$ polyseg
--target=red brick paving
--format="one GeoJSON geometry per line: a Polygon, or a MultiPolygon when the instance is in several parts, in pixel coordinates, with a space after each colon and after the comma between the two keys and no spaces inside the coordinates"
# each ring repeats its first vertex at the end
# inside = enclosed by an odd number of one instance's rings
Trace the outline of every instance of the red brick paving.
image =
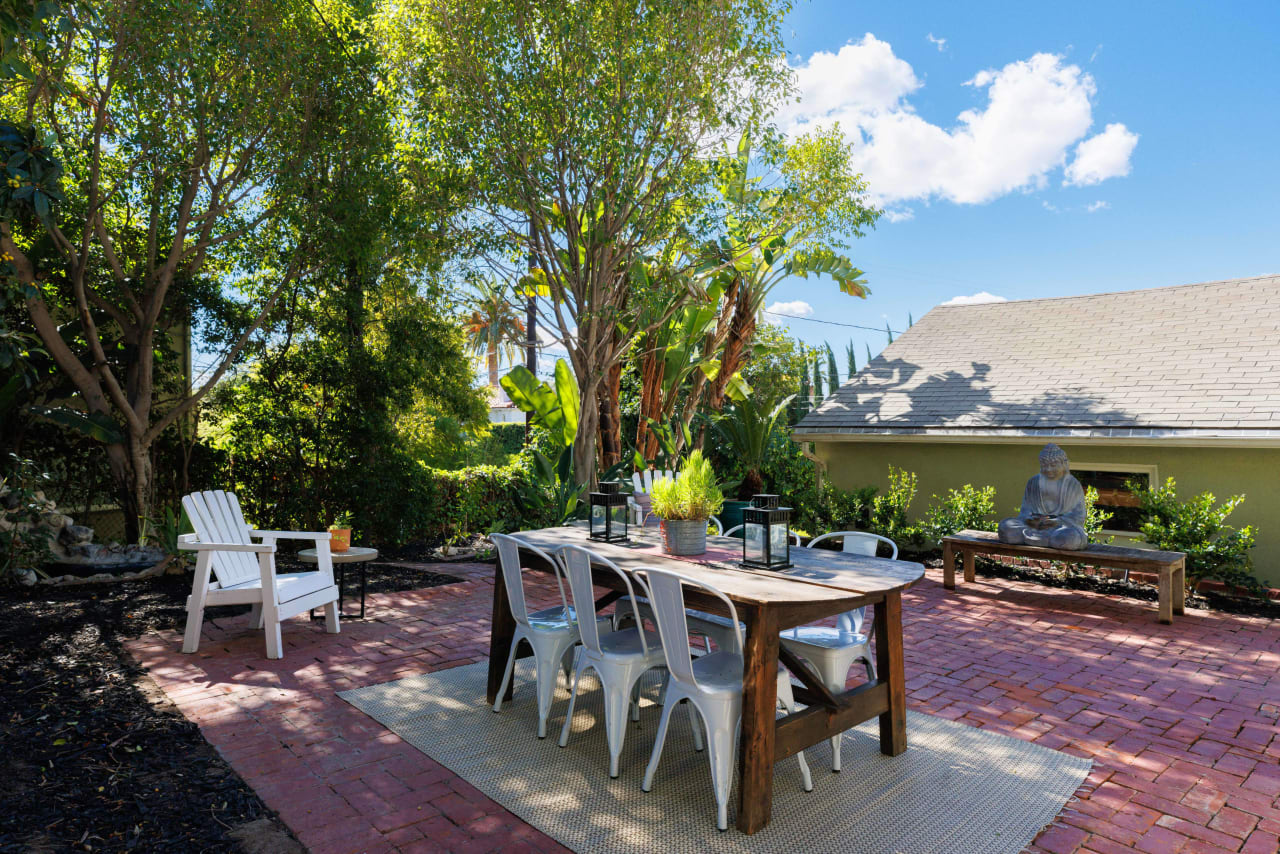
{"type": "MultiPolygon", "coordinates": [[[[1028,850],[1035,852],[1116,852],[1277,854],[1280,843],[1280,624],[1193,610],[1170,627],[1155,623],[1155,604],[986,578],[946,594],[935,571],[928,578],[904,597],[909,704],[915,709],[1094,759],[1094,768],[1082,788],[1028,850]]],[[[146,636],[127,645],[173,701],[313,852],[545,852],[566,850],[340,699],[334,692],[480,661],[487,656],[492,568],[466,565],[452,570],[468,580],[458,585],[369,597],[370,619],[344,621],[340,635],[326,635],[319,624],[293,620],[284,628],[285,659],[267,661],[262,632],[249,630],[246,617],[206,623],[200,653],[185,657],[178,632],[146,636]]]]}

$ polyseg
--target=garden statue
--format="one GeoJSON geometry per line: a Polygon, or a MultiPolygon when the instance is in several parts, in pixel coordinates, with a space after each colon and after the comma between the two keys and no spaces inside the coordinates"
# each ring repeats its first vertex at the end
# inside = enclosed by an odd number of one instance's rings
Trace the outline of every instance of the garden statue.
{"type": "Polygon", "coordinates": [[[1085,531],[1086,505],[1084,489],[1076,478],[1069,474],[1068,459],[1064,451],[1055,444],[1048,444],[1039,455],[1041,472],[1027,482],[1020,513],[1017,517],[1002,520],[999,524],[998,534],[1000,542],[1071,550],[1083,549],[1089,541],[1085,531]]]}

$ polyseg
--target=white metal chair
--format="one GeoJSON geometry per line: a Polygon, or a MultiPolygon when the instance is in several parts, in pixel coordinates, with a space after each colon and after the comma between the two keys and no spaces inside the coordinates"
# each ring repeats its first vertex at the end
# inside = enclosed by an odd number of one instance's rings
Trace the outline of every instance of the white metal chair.
{"type": "MultiPolygon", "coordinates": [[[[744,525],[740,524],[724,532],[721,536],[729,537],[740,531],[744,528],[744,525]]],[[[801,539],[799,534],[793,531],[790,531],[791,546],[797,546],[801,545],[801,539]]]]}
{"type": "MultiPolygon", "coordinates": [[[[518,645],[523,640],[533,651],[538,712],[538,738],[546,737],[546,726],[555,690],[558,670],[565,669],[566,682],[569,678],[568,655],[580,638],[577,615],[566,598],[560,564],[556,558],[533,545],[512,536],[494,533],[488,536],[497,549],[510,609],[517,625],[513,636],[501,686],[493,707],[495,713],[499,712],[513,673],[518,645]],[[527,610],[520,553],[523,549],[544,560],[553,568],[562,604],[531,613],[527,610]]],[[[605,624],[610,625],[609,617],[604,617],[605,624]]]]}
{"type": "MultiPolygon", "coordinates": [[[[559,741],[560,748],[567,745],[581,677],[587,669],[595,669],[603,691],[605,727],[610,756],[609,776],[618,777],[618,764],[625,737],[628,706],[634,707],[633,721],[639,719],[638,686],[640,679],[649,669],[666,666],[660,636],[644,630],[639,621],[633,628],[601,634],[592,620],[580,622],[582,647],[576,658],[570,701],[559,741]]],[[[608,568],[621,578],[625,586],[627,598],[635,608],[635,594],[629,576],[612,562],[579,546],[565,546],[557,551],[569,581],[573,602],[579,613],[594,606],[592,563],[608,568]]]]}
{"type": "Polygon", "coordinates": [[[181,500],[196,533],[179,536],[179,549],[198,552],[191,594],[187,600],[187,621],[182,652],[195,653],[198,649],[204,610],[209,605],[251,604],[251,620],[255,628],[265,628],[267,657],[275,660],[283,657],[281,621],[323,606],[327,633],[340,632],[338,612],[339,589],[334,583],[329,532],[252,531],[246,523],[235,494],[219,490],[192,493],[181,500]],[[277,539],[314,540],[317,554],[317,571],[277,574],[274,565],[277,539]]]}
{"type": "MultiPolygon", "coordinates": [[[[718,589],[685,575],[655,568],[642,568],[634,572],[653,605],[670,676],[652,755],[645,773],[642,790],[650,791],[663,748],[672,710],[681,702],[687,701],[696,708],[705,726],[712,780],[717,808],[717,828],[727,830],[727,811],[741,723],[744,667],[742,636],[735,607],[730,599],[718,589]],[[734,646],[695,658],[690,653],[685,618],[683,585],[699,588],[717,597],[727,605],[734,631],[734,646]]],[[[790,713],[795,705],[788,672],[779,666],[777,689],[779,702],[790,713]]],[[[812,779],[802,751],[798,756],[805,791],[812,791],[812,779]]]]}
{"type": "MultiPolygon", "coordinates": [[[[837,626],[802,626],[785,630],[780,635],[781,643],[810,665],[832,692],[844,692],[849,671],[855,661],[863,661],[869,679],[876,679],[874,659],[870,646],[870,630],[864,632],[865,608],[860,608],[837,616],[837,626]]],[[[866,532],[850,531],[837,531],[824,534],[810,541],[809,548],[829,539],[841,538],[843,552],[875,556],[879,543],[885,543],[890,547],[892,560],[898,557],[898,546],[890,539],[866,532]]],[[[833,771],[841,771],[841,736],[832,737],[833,771]]]]}

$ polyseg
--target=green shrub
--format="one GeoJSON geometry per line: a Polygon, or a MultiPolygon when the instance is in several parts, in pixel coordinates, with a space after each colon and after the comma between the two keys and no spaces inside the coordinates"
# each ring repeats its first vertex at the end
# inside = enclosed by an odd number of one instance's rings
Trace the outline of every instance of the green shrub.
{"type": "Polygon", "coordinates": [[[0,518],[5,524],[0,527],[0,581],[6,580],[12,572],[21,569],[34,569],[51,558],[46,531],[38,525],[51,505],[44,499],[43,493],[49,478],[35,462],[10,453],[8,457],[8,472],[0,477],[0,518]]]}
{"type": "Polygon", "coordinates": [[[1245,500],[1243,495],[1233,496],[1219,505],[1211,492],[1205,492],[1185,500],[1178,500],[1175,480],[1169,477],[1163,486],[1152,489],[1130,484],[1140,501],[1144,520],[1141,528],[1143,539],[1155,548],[1186,553],[1186,583],[1192,590],[1201,579],[1215,579],[1228,585],[1244,589],[1256,595],[1265,595],[1265,586],[1251,574],[1252,562],[1248,552],[1256,542],[1252,526],[1235,529],[1225,524],[1227,518],[1245,500]]]}
{"type": "Polygon", "coordinates": [[[694,450],[680,468],[681,475],[674,480],[664,478],[653,484],[652,507],[655,514],[666,520],[705,520],[719,512],[725,500],[718,484],[718,480],[709,460],[705,458],[700,450],[694,450]]]}
{"type": "Polygon", "coordinates": [[[1102,532],[1108,522],[1113,518],[1113,514],[1107,512],[1097,507],[1098,493],[1095,487],[1090,486],[1085,489],[1086,510],[1085,529],[1089,543],[1111,543],[1115,537],[1102,537],[1102,532]]]}
{"type": "Polygon", "coordinates": [[[855,530],[868,528],[872,502],[877,490],[875,486],[852,490],[843,490],[831,484],[829,480],[824,480],[821,490],[810,487],[807,495],[797,503],[795,518],[797,528],[816,535],[835,530],[855,530]]]}
{"type": "Polygon", "coordinates": [[[869,530],[893,540],[904,550],[919,550],[924,544],[926,536],[920,527],[911,524],[908,514],[918,489],[918,480],[915,474],[889,465],[889,486],[885,493],[874,496],[871,506],[869,530]]]}
{"type": "Polygon", "coordinates": [[[995,488],[991,486],[976,488],[970,484],[966,484],[959,489],[951,489],[942,497],[934,495],[934,503],[929,506],[922,527],[923,533],[936,545],[944,537],[965,529],[987,531],[996,530],[994,511],[995,488]]]}

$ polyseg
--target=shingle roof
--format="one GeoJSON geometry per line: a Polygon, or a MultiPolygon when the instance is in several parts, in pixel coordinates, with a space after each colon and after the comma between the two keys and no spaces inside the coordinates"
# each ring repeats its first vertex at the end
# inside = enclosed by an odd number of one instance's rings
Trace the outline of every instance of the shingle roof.
{"type": "Polygon", "coordinates": [[[1155,436],[1280,438],[1280,275],[1087,296],[936,307],[797,425],[796,434],[893,434],[1139,438],[1155,436]]]}

